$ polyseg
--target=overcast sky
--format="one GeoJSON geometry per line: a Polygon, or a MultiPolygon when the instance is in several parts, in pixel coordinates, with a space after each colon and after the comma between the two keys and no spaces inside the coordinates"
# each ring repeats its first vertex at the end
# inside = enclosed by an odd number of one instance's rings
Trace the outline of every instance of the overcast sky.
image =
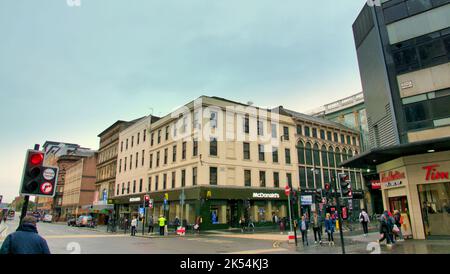
{"type": "Polygon", "coordinates": [[[297,111],[304,112],[329,102],[361,91],[361,87],[351,26],[365,2],[364,0],[178,0],[81,0],[81,7],[70,7],[65,0],[1,0],[0,5],[0,121],[2,130],[0,136],[3,154],[0,160],[0,193],[8,203],[17,195],[26,150],[36,143],[42,144],[47,140],[69,142],[96,149],[98,145],[97,134],[119,119],[130,120],[147,114],[165,115],[175,108],[202,95],[218,96],[243,102],[252,101],[258,106],[271,107],[282,105],[297,111]]]}

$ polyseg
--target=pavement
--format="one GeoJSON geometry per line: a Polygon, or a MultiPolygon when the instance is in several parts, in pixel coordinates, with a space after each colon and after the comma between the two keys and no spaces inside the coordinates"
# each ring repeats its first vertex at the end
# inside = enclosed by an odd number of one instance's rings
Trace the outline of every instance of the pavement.
{"type": "MultiPolygon", "coordinates": [[[[301,236],[298,240],[298,246],[288,243],[286,232],[282,233],[271,230],[261,230],[254,233],[242,233],[238,230],[228,230],[206,231],[197,234],[189,233],[184,236],[177,236],[172,232],[169,236],[147,235],[138,230],[137,234],[133,237],[129,235],[129,231],[125,234],[123,230],[116,233],[107,233],[105,225],[94,228],[86,228],[70,227],[63,223],[44,223],[40,222],[37,226],[40,235],[46,239],[52,254],[342,254],[339,233],[335,233],[335,246],[314,244],[313,233],[308,233],[309,245],[302,246],[301,236]]],[[[345,245],[346,253],[355,254],[431,254],[450,254],[450,239],[432,240],[410,240],[399,242],[391,247],[377,244],[379,233],[374,229],[366,238],[357,231],[345,232],[345,245]]],[[[18,220],[7,222],[8,227],[13,228],[17,227],[18,220]]],[[[12,233],[16,229],[8,229],[6,233],[12,233]]],[[[0,238],[0,245],[4,238],[0,238]]]]}

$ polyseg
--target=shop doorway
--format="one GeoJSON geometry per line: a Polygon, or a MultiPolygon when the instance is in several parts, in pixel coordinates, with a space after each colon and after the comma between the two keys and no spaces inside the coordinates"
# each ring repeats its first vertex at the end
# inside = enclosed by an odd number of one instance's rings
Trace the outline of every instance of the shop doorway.
{"type": "Polygon", "coordinates": [[[228,218],[227,219],[228,223],[231,228],[237,228],[239,227],[239,223],[240,217],[241,217],[239,213],[238,206],[239,204],[237,200],[230,200],[228,204],[227,210],[227,214],[228,218]]]}
{"type": "Polygon", "coordinates": [[[408,206],[407,197],[405,196],[398,196],[400,197],[395,197],[389,198],[389,202],[390,208],[389,207],[390,212],[397,210],[401,212],[407,212],[408,210],[408,206]]]}

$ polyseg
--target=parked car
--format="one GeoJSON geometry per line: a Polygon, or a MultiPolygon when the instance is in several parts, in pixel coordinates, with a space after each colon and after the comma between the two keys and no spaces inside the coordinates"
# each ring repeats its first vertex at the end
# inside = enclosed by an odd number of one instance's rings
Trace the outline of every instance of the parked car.
{"type": "Polygon", "coordinates": [[[45,222],[50,223],[51,223],[53,219],[53,216],[49,214],[45,214],[43,220],[44,224],[45,222]]]}
{"type": "Polygon", "coordinates": [[[93,216],[89,216],[83,215],[79,217],[78,218],[76,222],[76,226],[81,227],[95,227],[95,223],[92,217],[93,216]]]}
{"type": "Polygon", "coordinates": [[[76,226],[77,224],[77,219],[74,217],[69,217],[67,220],[67,225],[70,226],[76,226]]]}

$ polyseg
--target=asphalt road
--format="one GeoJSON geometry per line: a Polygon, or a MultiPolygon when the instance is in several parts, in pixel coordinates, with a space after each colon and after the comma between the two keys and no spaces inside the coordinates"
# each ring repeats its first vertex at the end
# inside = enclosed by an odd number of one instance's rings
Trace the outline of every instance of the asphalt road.
{"type": "MultiPolygon", "coordinates": [[[[286,254],[290,253],[299,254],[340,254],[342,251],[338,232],[335,236],[336,246],[314,244],[313,235],[309,232],[309,246],[303,246],[300,238],[298,247],[287,242],[287,235],[281,235],[277,233],[263,233],[247,234],[222,232],[212,233],[205,233],[198,235],[155,237],[148,238],[140,237],[132,237],[128,234],[120,233],[111,234],[104,231],[85,228],[69,227],[64,224],[51,224],[39,222],[37,226],[40,235],[46,239],[52,254],[286,254]]],[[[422,241],[408,240],[397,244],[390,248],[385,245],[380,246],[376,242],[379,235],[375,232],[366,237],[357,234],[345,235],[346,253],[386,253],[391,254],[442,253],[446,254],[450,253],[450,240],[422,241]]],[[[0,239],[0,245],[6,235],[15,231],[18,223],[18,219],[7,222],[8,229],[0,239]]]]}

